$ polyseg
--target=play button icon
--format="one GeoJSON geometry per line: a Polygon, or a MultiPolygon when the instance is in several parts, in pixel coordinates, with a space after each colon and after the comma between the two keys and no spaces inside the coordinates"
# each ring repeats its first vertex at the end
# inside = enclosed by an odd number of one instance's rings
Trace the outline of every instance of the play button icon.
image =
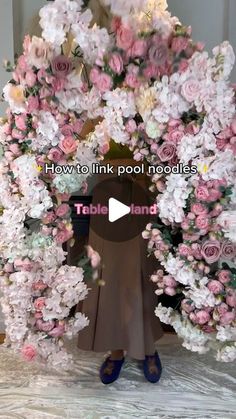
{"type": "Polygon", "coordinates": [[[118,220],[126,215],[130,213],[131,210],[130,207],[126,205],[114,198],[110,198],[109,201],[109,222],[114,222],[118,220]]]}

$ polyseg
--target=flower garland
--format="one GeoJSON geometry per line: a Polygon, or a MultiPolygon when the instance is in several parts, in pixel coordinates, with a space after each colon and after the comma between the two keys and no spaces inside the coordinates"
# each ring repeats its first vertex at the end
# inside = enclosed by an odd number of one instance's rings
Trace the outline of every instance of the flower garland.
{"type": "Polygon", "coordinates": [[[188,349],[202,353],[212,348],[218,360],[227,362],[236,359],[235,333],[236,311],[236,272],[232,265],[235,261],[235,217],[236,191],[235,187],[236,123],[235,91],[228,80],[234,63],[234,52],[227,41],[215,48],[211,57],[203,50],[204,46],[191,40],[191,28],[182,26],[178,19],[168,13],[166,1],[147,0],[126,2],[106,0],[114,15],[111,26],[111,34],[91,23],[92,17],[90,10],[83,10],[81,1],[56,0],[41,9],[42,38],[25,38],[24,51],[13,70],[13,77],[4,90],[4,95],[10,106],[5,123],[1,127],[2,158],[0,162],[1,214],[1,287],[3,291],[2,305],[6,320],[8,342],[28,359],[42,358],[54,366],[67,364],[70,359],[63,346],[62,336],[71,337],[88,324],[88,320],[81,312],[70,318],[70,309],[86,296],[88,290],[83,280],[88,266],[96,269],[99,263],[99,256],[89,247],[86,263],[77,268],[64,265],[65,255],[61,245],[69,241],[73,245],[73,234],[68,203],[71,192],[86,189],[86,176],[76,170],[79,164],[90,166],[108,151],[110,139],[130,147],[136,161],[147,160],[152,166],[163,168],[162,173],[154,174],[152,189],[156,193],[159,212],[159,223],[148,225],[143,235],[149,242],[148,246],[162,266],[151,278],[157,285],[157,294],[179,295],[180,303],[176,310],[166,308],[159,304],[156,313],[162,321],[172,324],[188,349]],[[49,174],[44,167],[54,164],[58,166],[72,165],[74,169],[71,173],[49,174]],[[101,120],[84,141],[80,135],[86,120],[101,120]],[[28,232],[25,226],[28,217],[41,220],[38,232],[28,232]],[[190,171],[174,173],[174,167],[179,164],[190,166],[190,171]],[[220,257],[226,261],[220,266],[220,257]],[[87,77],[87,64],[91,68],[87,77]]]}

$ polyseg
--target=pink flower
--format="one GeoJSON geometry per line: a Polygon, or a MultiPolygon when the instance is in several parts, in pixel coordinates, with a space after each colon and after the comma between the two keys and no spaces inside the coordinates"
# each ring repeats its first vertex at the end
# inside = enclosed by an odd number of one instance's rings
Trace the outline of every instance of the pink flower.
{"type": "Polygon", "coordinates": [[[49,152],[47,158],[48,156],[48,159],[56,163],[60,161],[63,155],[62,151],[60,149],[56,148],[52,148],[49,152]]]}
{"type": "Polygon", "coordinates": [[[209,218],[205,215],[200,215],[196,218],[195,223],[197,228],[201,230],[204,230],[208,228],[209,226],[209,218]]]}
{"type": "Polygon", "coordinates": [[[113,82],[111,77],[107,74],[105,73],[101,73],[96,83],[96,87],[97,87],[99,91],[103,93],[111,89],[112,87],[113,82]]]}
{"type": "Polygon", "coordinates": [[[192,255],[195,257],[193,258],[200,259],[198,260],[202,259],[201,250],[201,245],[197,243],[193,243],[191,246],[192,251],[192,255]]]}
{"type": "Polygon", "coordinates": [[[9,148],[9,152],[10,151],[16,156],[17,156],[21,155],[21,151],[19,147],[19,144],[15,143],[11,144],[10,144],[8,148],[9,148]]]}
{"type": "Polygon", "coordinates": [[[210,314],[205,310],[201,310],[196,313],[196,321],[199,325],[203,325],[209,322],[210,318],[210,314]]]}
{"type": "Polygon", "coordinates": [[[194,310],[194,306],[192,304],[190,300],[185,299],[183,300],[182,300],[181,304],[181,308],[187,313],[189,314],[190,313],[194,310]]]}
{"type": "Polygon", "coordinates": [[[169,287],[165,288],[165,292],[164,290],[165,294],[166,294],[170,296],[172,296],[176,295],[176,289],[174,288],[169,287]]]}
{"type": "Polygon", "coordinates": [[[95,269],[99,267],[101,260],[100,256],[99,255],[91,246],[87,246],[87,254],[89,259],[90,259],[92,267],[95,269]]]}
{"type": "Polygon", "coordinates": [[[170,142],[172,142],[178,144],[180,142],[184,135],[184,132],[178,129],[174,130],[171,130],[169,133],[165,134],[163,138],[170,142]]]}
{"type": "Polygon", "coordinates": [[[212,264],[218,261],[221,255],[221,245],[219,241],[215,240],[208,240],[203,244],[201,252],[203,257],[207,263],[212,264]]]}
{"type": "Polygon", "coordinates": [[[168,50],[167,45],[163,43],[158,42],[153,45],[150,48],[148,52],[150,61],[155,64],[159,66],[163,65],[166,61],[168,57],[168,50]]]}
{"type": "Polygon", "coordinates": [[[230,310],[229,309],[229,308],[227,304],[223,303],[221,303],[218,307],[217,305],[217,310],[220,316],[221,316],[230,310]]]}
{"type": "Polygon", "coordinates": [[[140,82],[135,74],[131,73],[130,73],[126,75],[125,82],[127,85],[128,86],[134,89],[139,87],[140,86],[140,82]]]}
{"type": "Polygon", "coordinates": [[[195,213],[194,214],[203,216],[207,214],[208,212],[207,208],[202,204],[200,203],[195,203],[191,205],[191,212],[195,213]]]}
{"type": "Polygon", "coordinates": [[[132,119],[128,121],[127,122],[125,126],[126,129],[129,134],[133,134],[137,129],[137,125],[134,119],[132,119]]]}
{"type": "Polygon", "coordinates": [[[61,218],[66,216],[70,210],[70,206],[69,205],[64,203],[65,204],[61,204],[56,210],[56,215],[57,217],[61,217],[61,218]]]}
{"type": "Polygon", "coordinates": [[[72,230],[68,230],[65,228],[63,229],[58,231],[56,235],[56,240],[58,244],[62,244],[66,242],[73,237],[73,232],[72,230]]]}
{"type": "Polygon", "coordinates": [[[61,134],[65,136],[66,137],[73,136],[73,126],[72,126],[68,124],[69,125],[64,125],[61,129],[61,134]]]}
{"type": "Polygon", "coordinates": [[[24,131],[27,129],[26,119],[26,115],[20,114],[22,115],[16,115],[15,118],[15,122],[17,129],[24,131]]]}
{"type": "Polygon", "coordinates": [[[37,282],[33,284],[33,288],[34,290],[43,291],[48,287],[47,284],[44,283],[44,282],[40,280],[38,281],[37,282]]]}
{"type": "Polygon", "coordinates": [[[194,100],[198,97],[200,89],[200,84],[197,80],[193,79],[188,79],[190,80],[185,81],[182,87],[181,91],[184,98],[189,102],[194,102],[194,100]]]}
{"type": "Polygon", "coordinates": [[[47,333],[51,336],[54,337],[54,338],[63,336],[65,332],[65,326],[63,325],[59,325],[47,333]]]}
{"type": "Polygon", "coordinates": [[[175,288],[177,285],[177,283],[175,279],[170,275],[165,275],[163,278],[165,286],[172,288],[175,288]]]}
{"type": "Polygon", "coordinates": [[[208,199],[209,195],[208,188],[205,186],[198,186],[195,191],[195,195],[197,199],[199,199],[201,201],[206,201],[208,199]]]}
{"type": "Polygon", "coordinates": [[[216,280],[211,280],[208,284],[208,286],[207,284],[209,290],[214,294],[220,294],[224,289],[224,287],[221,282],[220,282],[216,280]]]}
{"type": "Polygon", "coordinates": [[[25,138],[25,134],[21,131],[16,130],[18,129],[13,129],[12,132],[12,136],[14,139],[23,140],[25,138]]]}
{"type": "Polygon", "coordinates": [[[217,275],[217,276],[219,280],[222,284],[225,284],[231,281],[231,272],[227,270],[221,270],[217,275]]]}
{"type": "Polygon", "coordinates": [[[188,69],[189,65],[189,61],[185,59],[183,59],[180,61],[179,68],[179,72],[182,73],[183,73],[188,69]]]}
{"type": "Polygon", "coordinates": [[[180,244],[179,247],[179,252],[181,256],[187,257],[192,255],[192,249],[188,246],[184,244],[180,244]]]}
{"type": "Polygon", "coordinates": [[[54,220],[55,222],[56,217],[53,211],[48,212],[43,218],[42,221],[44,224],[49,224],[53,222],[54,220]]]}
{"type": "Polygon", "coordinates": [[[176,148],[174,144],[170,142],[164,142],[159,148],[157,154],[161,161],[164,162],[170,161],[175,155],[176,153],[176,148]]]}
{"type": "Polygon", "coordinates": [[[98,70],[99,69],[95,67],[91,69],[90,74],[90,81],[94,84],[96,84],[98,82],[101,72],[98,70]]]}
{"type": "Polygon", "coordinates": [[[236,136],[236,118],[232,121],[231,125],[231,129],[234,135],[235,134],[236,136]]]}
{"type": "Polygon", "coordinates": [[[75,141],[73,137],[69,136],[70,137],[66,137],[60,141],[59,146],[62,151],[66,154],[69,154],[74,153],[77,149],[78,145],[76,141],[75,141]]]}
{"type": "Polygon", "coordinates": [[[229,241],[224,241],[222,245],[222,256],[225,260],[226,259],[230,260],[234,258],[236,254],[236,245],[229,241]]]}
{"type": "Polygon", "coordinates": [[[29,98],[28,96],[27,103],[27,111],[28,113],[32,113],[37,110],[38,110],[39,106],[39,98],[36,96],[30,96],[29,98]]]}
{"type": "Polygon", "coordinates": [[[31,361],[35,358],[37,354],[37,350],[36,349],[33,345],[29,344],[26,345],[25,344],[21,350],[21,352],[25,360],[30,361],[31,361]]]}
{"type": "Polygon", "coordinates": [[[171,46],[172,51],[176,52],[178,54],[187,48],[189,44],[189,39],[185,37],[181,36],[179,36],[174,38],[173,38],[171,46]]]}
{"type": "Polygon", "coordinates": [[[112,18],[111,24],[111,28],[112,32],[116,32],[120,27],[122,22],[120,17],[116,16],[112,18]]]}
{"type": "Polygon", "coordinates": [[[148,78],[148,79],[156,77],[158,73],[158,66],[156,64],[152,63],[150,63],[143,71],[144,77],[148,78]]]}
{"type": "Polygon", "coordinates": [[[78,134],[80,133],[83,128],[84,124],[84,122],[83,121],[78,119],[73,125],[73,131],[78,134]]]}
{"type": "Polygon", "coordinates": [[[230,325],[235,319],[235,314],[232,310],[232,312],[227,312],[223,314],[220,318],[220,324],[224,326],[230,325]]]}
{"type": "Polygon", "coordinates": [[[236,291],[234,290],[229,290],[228,294],[226,298],[226,302],[230,307],[235,308],[236,308],[236,291]]]}
{"type": "Polygon", "coordinates": [[[52,64],[51,62],[52,70],[53,74],[60,78],[65,78],[72,70],[72,60],[64,55],[59,55],[53,59],[52,64]]]}
{"type": "Polygon", "coordinates": [[[123,60],[120,54],[116,53],[113,53],[109,61],[109,65],[112,70],[117,74],[120,75],[122,72],[124,67],[123,62],[123,60]]]}
{"type": "Polygon", "coordinates": [[[25,81],[28,87],[33,87],[35,85],[37,78],[35,74],[32,70],[28,70],[25,76],[25,81]]]}
{"type": "Polygon", "coordinates": [[[147,48],[147,42],[141,39],[137,40],[136,40],[128,51],[128,56],[135,57],[142,57],[145,55],[147,48]]]}
{"type": "Polygon", "coordinates": [[[128,50],[132,45],[134,41],[134,35],[133,31],[129,26],[122,24],[118,27],[117,32],[117,36],[116,41],[118,48],[125,50],[128,50]]]}
{"type": "Polygon", "coordinates": [[[55,326],[55,322],[51,320],[51,321],[44,322],[43,320],[39,319],[36,321],[36,325],[38,329],[42,331],[47,332],[51,331],[54,327],[55,326]]]}
{"type": "Polygon", "coordinates": [[[39,298],[37,298],[34,302],[34,306],[37,311],[42,311],[42,310],[45,306],[45,298],[41,297],[39,298]]]}

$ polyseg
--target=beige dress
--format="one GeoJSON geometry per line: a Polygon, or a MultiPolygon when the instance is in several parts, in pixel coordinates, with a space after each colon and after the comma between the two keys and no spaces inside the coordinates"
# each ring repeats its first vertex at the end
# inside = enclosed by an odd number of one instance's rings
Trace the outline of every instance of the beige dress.
{"type": "MultiPolygon", "coordinates": [[[[125,350],[130,357],[141,360],[147,355],[153,354],[155,350],[155,343],[163,334],[159,319],[155,316],[154,311],[158,301],[155,291],[155,286],[150,280],[150,276],[158,267],[156,259],[147,257],[146,243],[140,234],[134,238],[125,242],[113,242],[103,239],[90,229],[89,243],[100,255],[102,259],[102,265],[100,276],[105,282],[104,286],[89,283],[88,285],[91,289],[87,298],[83,303],[82,310],[90,320],[90,324],[78,334],[78,347],[84,350],[90,350],[98,352],[121,349],[125,350]]],[[[134,164],[133,160],[113,160],[111,164],[134,164]]],[[[146,180],[142,174],[137,180],[142,185],[146,180]]],[[[95,201],[99,197],[92,196],[95,201]]],[[[104,180],[104,177],[99,179],[104,180]]]]}

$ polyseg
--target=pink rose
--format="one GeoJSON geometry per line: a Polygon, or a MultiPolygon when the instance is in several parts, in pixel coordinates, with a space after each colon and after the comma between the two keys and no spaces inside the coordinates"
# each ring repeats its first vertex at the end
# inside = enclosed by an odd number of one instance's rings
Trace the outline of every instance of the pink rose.
{"type": "Polygon", "coordinates": [[[166,287],[164,291],[165,293],[166,294],[170,296],[172,296],[176,295],[176,289],[175,288],[167,287],[167,289],[166,287]]]}
{"type": "Polygon", "coordinates": [[[63,155],[62,151],[60,149],[56,148],[52,148],[49,152],[47,158],[48,156],[48,159],[56,163],[58,163],[61,159],[63,155]]]}
{"type": "Polygon", "coordinates": [[[199,325],[203,325],[209,322],[210,318],[210,314],[206,311],[205,310],[201,310],[196,313],[196,321],[199,325]]]}
{"type": "Polygon", "coordinates": [[[117,36],[116,41],[118,48],[125,50],[128,50],[132,45],[134,41],[134,35],[133,31],[129,26],[122,24],[118,27],[117,32],[117,36]]]}
{"type": "Polygon", "coordinates": [[[109,61],[109,65],[112,70],[117,74],[120,75],[124,69],[123,60],[120,54],[116,53],[113,53],[109,61]]]}
{"type": "Polygon", "coordinates": [[[44,282],[40,280],[38,281],[37,282],[33,284],[33,288],[34,290],[43,291],[48,287],[47,284],[44,283],[44,282]]]}
{"type": "Polygon", "coordinates": [[[9,152],[10,151],[16,156],[17,156],[21,155],[21,151],[19,147],[19,144],[15,143],[11,144],[10,144],[8,148],[9,148],[9,152]]]}
{"type": "Polygon", "coordinates": [[[31,361],[35,358],[37,354],[37,350],[36,349],[33,345],[29,344],[25,344],[21,350],[21,352],[23,356],[26,361],[31,361]]]}
{"type": "Polygon", "coordinates": [[[148,79],[156,77],[158,73],[158,66],[156,64],[152,63],[150,63],[143,71],[144,77],[148,78],[148,79]]]}
{"type": "Polygon", "coordinates": [[[107,74],[105,73],[101,73],[96,83],[96,87],[97,87],[99,91],[103,93],[111,89],[112,87],[113,82],[111,77],[107,74]]]}
{"type": "Polygon", "coordinates": [[[68,124],[69,125],[64,125],[61,129],[61,134],[65,136],[66,137],[73,136],[73,128],[72,126],[68,124]]]}
{"type": "Polygon", "coordinates": [[[175,155],[176,153],[176,148],[174,144],[170,142],[164,142],[159,148],[157,154],[161,161],[164,162],[170,161],[175,155]]]}
{"type": "Polygon", "coordinates": [[[26,116],[22,114],[20,115],[16,115],[15,118],[15,122],[17,129],[24,131],[27,129],[26,118],[26,116]]]}
{"type": "Polygon", "coordinates": [[[129,134],[133,134],[137,129],[137,125],[134,119],[132,119],[128,121],[127,122],[125,126],[126,129],[129,134]]]}
{"type": "Polygon", "coordinates": [[[17,63],[17,70],[19,70],[23,73],[27,71],[29,67],[27,61],[26,56],[24,55],[22,55],[18,58],[17,63]]]}
{"type": "Polygon", "coordinates": [[[216,280],[211,280],[208,284],[207,286],[210,291],[214,294],[220,294],[224,289],[224,287],[221,282],[220,282],[216,280]]]}
{"type": "Polygon", "coordinates": [[[137,40],[136,40],[131,47],[128,52],[128,56],[134,57],[142,57],[145,55],[147,48],[147,42],[141,39],[137,40]]]}
{"type": "Polygon", "coordinates": [[[40,319],[39,318],[36,322],[36,325],[38,329],[42,331],[47,332],[51,331],[54,327],[55,326],[55,322],[53,321],[48,321],[46,322],[40,319]]]}
{"type": "Polygon", "coordinates": [[[217,310],[220,316],[221,316],[230,310],[229,309],[229,308],[227,304],[223,303],[221,303],[217,308],[217,310]]]}
{"type": "Polygon", "coordinates": [[[166,275],[163,277],[164,283],[167,287],[175,288],[177,285],[177,283],[175,279],[170,275],[166,275]]]}
{"type": "Polygon", "coordinates": [[[236,118],[232,121],[231,125],[231,129],[234,135],[235,134],[236,136],[236,118]]]}
{"type": "Polygon", "coordinates": [[[156,43],[150,47],[148,54],[149,54],[149,58],[151,62],[159,66],[163,65],[166,61],[168,57],[168,48],[166,44],[160,43],[156,43]]]}
{"type": "Polygon", "coordinates": [[[96,84],[98,82],[101,72],[98,70],[99,69],[95,67],[91,69],[90,74],[90,81],[94,84],[96,84]]]}
{"type": "Polygon", "coordinates": [[[181,36],[180,36],[173,38],[171,46],[172,51],[176,52],[178,54],[185,50],[188,47],[189,43],[189,39],[185,37],[181,36]]]}
{"type": "Polygon", "coordinates": [[[197,243],[193,243],[191,246],[192,251],[192,255],[193,255],[195,259],[200,259],[198,260],[202,259],[201,250],[201,245],[197,243]]]}
{"type": "Polygon", "coordinates": [[[73,125],[73,131],[78,134],[82,131],[84,124],[84,122],[83,121],[78,119],[73,125]]]}
{"type": "Polygon", "coordinates": [[[100,256],[99,255],[91,246],[87,246],[87,254],[89,259],[90,259],[92,267],[95,269],[99,267],[101,260],[100,256]]]}
{"type": "Polygon", "coordinates": [[[53,211],[48,212],[43,218],[42,221],[44,224],[49,224],[53,222],[54,220],[55,222],[56,217],[53,211]]]}
{"type": "Polygon", "coordinates": [[[58,244],[62,244],[66,242],[73,237],[73,232],[72,230],[68,230],[65,228],[63,229],[58,231],[56,235],[56,240],[58,244]]]}
{"type": "Polygon", "coordinates": [[[204,230],[208,228],[209,226],[209,218],[205,215],[200,215],[196,218],[195,223],[197,228],[201,230],[204,230]]]}
{"type": "Polygon", "coordinates": [[[37,110],[38,110],[39,106],[39,98],[36,96],[30,96],[29,98],[28,96],[27,103],[27,112],[30,114],[37,110]]]}
{"type": "Polygon", "coordinates": [[[63,325],[59,325],[47,333],[51,336],[54,337],[54,338],[63,336],[65,332],[65,326],[63,325]]]}
{"type": "Polygon", "coordinates": [[[231,281],[231,272],[227,270],[221,270],[217,275],[217,276],[219,280],[222,284],[225,284],[231,281]]]}
{"type": "Polygon", "coordinates": [[[226,302],[230,307],[235,308],[236,308],[236,291],[234,290],[230,290],[228,293],[227,297],[226,298],[226,302]]]}
{"type": "Polygon", "coordinates": [[[25,76],[25,81],[28,87],[33,87],[36,83],[37,78],[35,74],[32,70],[28,70],[25,76]]]}
{"type": "Polygon", "coordinates": [[[225,260],[226,259],[230,260],[234,258],[236,254],[236,245],[234,244],[230,241],[224,241],[222,245],[222,256],[225,260]]]}
{"type": "Polygon", "coordinates": [[[183,300],[182,300],[181,304],[181,308],[187,313],[189,314],[190,313],[194,310],[194,306],[192,304],[190,300],[185,299],[183,300]]]}
{"type": "Polygon", "coordinates": [[[57,217],[61,217],[61,218],[67,215],[70,210],[70,206],[69,205],[64,203],[65,204],[61,204],[56,210],[56,213],[57,217]]]}
{"type": "Polygon", "coordinates": [[[185,132],[191,135],[196,135],[200,130],[200,126],[194,121],[192,121],[192,122],[188,124],[185,130],[185,132]]]}
{"type": "Polygon", "coordinates": [[[223,314],[220,318],[220,324],[224,326],[230,325],[235,319],[235,314],[232,310],[232,312],[227,312],[223,314]]]}
{"type": "Polygon", "coordinates": [[[184,132],[180,130],[176,129],[177,130],[173,130],[164,135],[164,137],[163,138],[170,142],[172,142],[178,144],[180,142],[184,135],[184,132]]]}
{"type": "Polygon", "coordinates": [[[197,80],[193,79],[188,79],[190,80],[185,81],[182,87],[181,91],[183,96],[188,102],[192,102],[198,97],[200,89],[200,84],[197,80]]]}
{"type": "Polygon", "coordinates": [[[63,55],[59,55],[53,59],[52,64],[51,62],[52,70],[53,74],[60,78],[65,78],[72,70],[72,63],[71,59],[63,55]]]}
{"type": "Polygon", "coordinates": [[[59,146],[62,151],[66,154],[69,154],[74,153],[77,149],[78,145],[76,141],[75,141],[73,137],[69,136],[70,137],[66,137],[60,141],[59,146]]]}
{"type": "Polygon", "coordinates": [[[180,244],[179,247],[179,252],[181,256],[187,257],[192,255],[192,251],[190,247],[184,244],[180,244]]]}
{"type": "Polygon", "coordinates": [[[134,89],[139,87],[140,86],[140,82],[135,74],[131,73],[130,73],[126,75],[125,82],[127,85],[128,86],[134,89]]]}
{"type": "Polygon", "coordinates": [[[215,240],[207,240],[203,245],[201,250],[202,256],[208,264],[212,264],[218,261],[221,255],[221,245],[219,241],[215,240]]]}
{"type": "Polygon", "coordinates": [[[198,186],[195,191],[195,194],[196,198],[200,200],[201,201],[205,201],[207,200],[209,196],[209,192],[207,187],[205,186],[198,186]]]}
{"type": "Polygon", "coordinates": [[[25,138],[25,134],[23,132],[16,129],[13,129],[12,132],[12,136],[14,139],[23,140],[25,138]]]}
{"type": "Polygon", "coordinates": [[[34,302],[34,306],[37,311],[42,311],[42,310],[45,306],[45,298],[41,297],[39,298],[37,298],[34,302]]]}
{"type": "Polygon", "coordinates": [[[192,211],[195,215],[199,215],[203,216],[207,214],[208,212],[207,208],[202,204],[200,203],[195,203],[191,205],[191,213],[192,211]]]}

